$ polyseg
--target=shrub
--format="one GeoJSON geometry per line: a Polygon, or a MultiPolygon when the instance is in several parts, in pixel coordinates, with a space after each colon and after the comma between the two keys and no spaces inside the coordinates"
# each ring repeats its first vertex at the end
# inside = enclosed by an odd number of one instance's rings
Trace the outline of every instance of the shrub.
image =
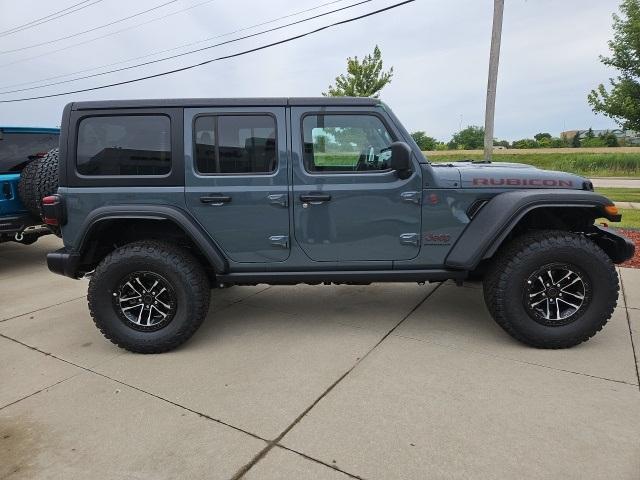
{"type": "Polygon", "coordinates": [[[512,147],[518,149],[522,149],[539,148],[539,145],[537,141],[533,139],[520,139],[522,140],[517,140],[513,142],[512,147]]]}

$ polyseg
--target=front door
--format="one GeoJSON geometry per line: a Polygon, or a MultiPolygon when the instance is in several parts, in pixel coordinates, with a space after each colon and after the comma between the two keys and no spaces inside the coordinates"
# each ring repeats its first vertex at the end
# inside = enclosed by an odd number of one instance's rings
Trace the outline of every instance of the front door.
{"type": "Polygon", "coordinates": [[[293,200],[295,235],[296,240],[308,257],[317,261],[382,261],[407,260],[417,256],[420,248],[421,214],[421,183],[420,170],[416,164],[411,175],[403,179],[389,167],[390,156],[389,145],[400,137],[387,117],[364,110],[347,112],[325,108],[318,112],[296,107],[291,112],[292,134],[292,150],[296,153],[293,165],[293,200]]]}
{"type": "Polygon", "coordinates": [[[230,260],[237,262],[279,262],[288,259],[290,249],[289,228],[289,206],[287,172],[287,151],[285,113],[285,107],[267,108],[254,108],[242,107],[229,111],[222,108],[185,110],[185,195],[188,208],[213,239],[227,255],[230,260]]]}

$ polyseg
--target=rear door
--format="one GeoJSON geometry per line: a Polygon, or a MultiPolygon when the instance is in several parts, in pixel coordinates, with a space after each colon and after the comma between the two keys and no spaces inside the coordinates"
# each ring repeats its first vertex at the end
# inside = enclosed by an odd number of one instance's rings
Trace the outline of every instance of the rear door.
{"type": "Polygon", "coordinates": [[[231,110],[222,108],[185,109],[185,192],[187,207],[231,260],[240,263],[280,262],[287,259],[290,251],[289,228],[289,201],[287,171],[287,139],[284,107],[238,107],[231,110]]]}
{"type": "Polygon", "coordinates": [[[402,138],[383,111],[373,112],[369,109],[342,110],[336,107],[327,107],[313,111],[308,108],[292,107],[291,112],[292,134],[292,149],[297,155],[293,167],[293,199],[295,238],[308,257],[317,261],[381,261],[408,260],[417,256],[420,249],[421,215],[421,183],[420,170],[416,161],[409,178],[401,178],[389,168],[390,155],[389,144],[402,138]]]}

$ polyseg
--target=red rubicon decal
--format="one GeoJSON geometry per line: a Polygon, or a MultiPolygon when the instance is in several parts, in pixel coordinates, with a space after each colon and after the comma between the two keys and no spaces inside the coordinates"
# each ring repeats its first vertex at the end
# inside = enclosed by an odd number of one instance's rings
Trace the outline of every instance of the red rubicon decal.
{"type": "Polygon", "coordinates": [[[542,179],[495,178],[473,178],[473,185],[482,186],[521,186],[544,187],[572,187],[574,183],[570,180],[542,179]]]}

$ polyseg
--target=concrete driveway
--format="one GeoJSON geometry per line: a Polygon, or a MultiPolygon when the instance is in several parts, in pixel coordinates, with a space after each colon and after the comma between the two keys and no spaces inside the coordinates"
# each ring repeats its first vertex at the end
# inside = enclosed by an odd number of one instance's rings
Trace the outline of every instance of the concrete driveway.
{"type": "Polygon", "coordinates": [[[570,350],[550,351],[532,349],[516,343],[493,323],[484,307],[479,286],[381,284],[366,286],[237,287],[214,292],[209,318],[190,342],[172,353],[144,356],[124,352],[103,339],[91,322],[84,299],[87,281],[74,281],[47,273],[44,252],[58,247],[56,238],[46,238],[31,246],[0,244],[0,478],[129,479],[201,478],[214,479],[423,479],[427,478],[640,479],[640,393],[636,358],[640,352],[640,270],[622,270],[624,292],[611,323],[591,341],[570,350]]]}

